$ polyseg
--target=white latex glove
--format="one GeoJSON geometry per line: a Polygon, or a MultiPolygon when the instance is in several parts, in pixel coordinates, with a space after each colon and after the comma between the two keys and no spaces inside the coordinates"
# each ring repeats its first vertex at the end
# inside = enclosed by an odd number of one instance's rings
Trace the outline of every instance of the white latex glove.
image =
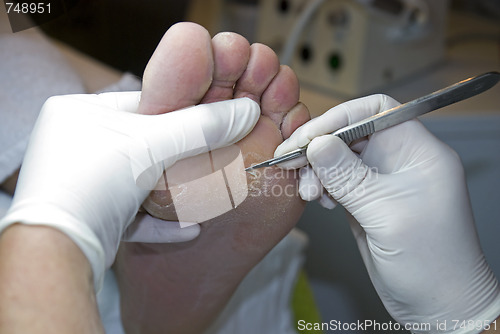
{"type": "MultiPolygon", "coordinates": [[[[437,325],[446,322],[446,332],[463,333],[481,332],[480,328],[495,319],[500,313],[500,294],[497,281],[485,260],[476,233],[462,165],[456,153],[426,130],[418,120],[412,120],[377,133],[349,147],[338,138],[330,135],[320,136],[400,104],[388,96],[374,95],[338,105],[300,128],[276,150],[276,156],[310,143],[307,150],[307,158],[312,168],[302,172],[305,178],[301,179],[300,194],[306,200],[320,199],[321,193],[315,185],[321,184],[331,197],[348,211],[352,230],[372,281],[387,310],[399,323],[410,325],[428,324],[432,327],[420,330],[409,327],[414,332],[437,333],[437,325]]],[[[304,166],[305,160],[287,163],[288,168],[304,166]]],[[[333,202],[323,197],[323,202],[332,207],[333,202]]]]}
{"type": "MultiPolygon", "coordinates": [[[[0,221],[0,232],[8,226],[15,223],[51,226],[67,234],[81,249],[92,265],[96,289],[100,288],[104,271],[113,263],[121,237],[126,228],[134,219],[141,204],[155,185],[165,168],[182,158],[194,155],[234,143],[249,133],[259,118],[260,112],[258,104],[246,98],[198,106],[157,116],[135,114],[140,97],[140,92],[126,92],[95,95],[72,95],[52,97],[44,104],[32,134],[22,167],[12,205],[5,217],[0,221]]],[[[186,239],[183,231],[176,229],[181,235],[175,241],[186,239]]],[[[191,234],[198,232],[188,229],[187,235],[191,234]]]]}

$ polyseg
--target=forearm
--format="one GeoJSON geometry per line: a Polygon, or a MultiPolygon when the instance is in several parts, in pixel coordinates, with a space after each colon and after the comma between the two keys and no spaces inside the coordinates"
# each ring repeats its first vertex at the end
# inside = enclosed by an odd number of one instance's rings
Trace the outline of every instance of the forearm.
{"type": "Polygon", "coordinates": [[[0,236],[0,334],[33,333],[104,333],[99,317],[93,285],[91,268],[87,259],[77,246],[67,236],[52,228],[40,226],[31,226],[15,224],[5,230],[0,236]]]}

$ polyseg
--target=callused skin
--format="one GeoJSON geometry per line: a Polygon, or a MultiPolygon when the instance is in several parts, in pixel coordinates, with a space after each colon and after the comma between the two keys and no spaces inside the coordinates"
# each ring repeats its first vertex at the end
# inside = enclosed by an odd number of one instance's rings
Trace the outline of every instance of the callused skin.
{"type": "MultiPolygon", "coordinates": [[[[121,294],[122,319],[127,333],[201,333],[215,319],[245,275],[293,228],[303,211],[305,204],[297,194],[297,173],[274,167],[258,170],[252,174],[239,169],[239,180],[243,177],[247,193],[245,199],[234,208],[202,223],[200,236],[190,242],[173,244],[122,243],[115,266],[121,294]]],[[[212,39],[214,66],[213,79],[209,89],[198,101],[211,102],[230,98],[248,96],[261,104],[262,115],[252,132],[235,146],[246,166],[271,158],[276,147],[298,127],[309,119],[307,108],[298,102],[298,81],[289,67],[279,66],[276,55],[263,45],[250,45],[240,36],[235,34],[225,35],[212,39]],[[245,61],[245,49],[249,56],[245,61]]],[[[163,189],[152,193],[143,206],[152,214],[163,219],[176,219],[176,212],[191,205],[192,200],[175,195],[170,196],[163,189]],[[171,206],[173,197],[181,200],[171,206]]],[[[183,24],[174,26],[174,31],[167,32],[169,43],[158,46],[175,50],[175,39],[182,32],[183,38],[204,39],[205,31],[201,27],[183,24]]],[[[227,187],[216,188],[210,185],[197,187],[195,192],[202,197],[217,197],[228,191],[227,187]]],[[[144,89],[169,89],[161,81],[148,86],[145,81],[144,89]]],[[[158,63],[152,61],[147,67],[159,70],[158,63]]],[[[200,94],[196,91],[193,96],[183,97],[184,100],[195,99],[200,94]]],[[[168,108],[181,108],[187,105],[183,102],[168,108]]],[[[158,110],[161,103],[147,102],[158,110]]],[[[187,185],[173,186],[169,184],[170,189],[187,185]]],[[[234,193],[233,204],[238,195],[234,193]]],[[[201,79],[194,78],[192,84],[201,79]]],[[[169,62],[162,59],[162,65],[169,62]]]]}

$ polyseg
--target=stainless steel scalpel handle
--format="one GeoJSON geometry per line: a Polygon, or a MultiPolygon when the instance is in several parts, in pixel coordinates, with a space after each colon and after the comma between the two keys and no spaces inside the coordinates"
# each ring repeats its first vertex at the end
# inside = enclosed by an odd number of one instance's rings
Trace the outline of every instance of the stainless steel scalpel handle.
{"type": "MultiPolygon", "coordinates": [[[[494,86],[500,79],[500,73],[496,72],[489,72],[481,75],[469,78],[437,91],[393,108],[382,112],[331,133],[340,138],[347,144],[357,139],[364,137],[373,133],[404,122],[412,119],[429,112],[452,104],[467,99],[483,92],[494,86]]],[[[300,157],[305,155],[307,146],[305,146],[278,157],[263,162],[245,169],[247,171],[258,168],[271,166],[300,157]]]]}

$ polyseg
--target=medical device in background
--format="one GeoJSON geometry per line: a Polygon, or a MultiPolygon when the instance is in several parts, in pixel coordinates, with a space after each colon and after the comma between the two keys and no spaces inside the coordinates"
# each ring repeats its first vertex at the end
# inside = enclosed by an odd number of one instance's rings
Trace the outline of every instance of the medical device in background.
{"type": "Polygon", "coordinates": [[[443,0],[264,0],[259,3],[258,22],[256,40],[270,46],[278,52],[283,63],[289,64],[296,72],[302,84],[306,84],[331,93],[352,97],[372,92],[398,80],[420,72],[431,67],[444,59],[444,42],[446,23],[447,1],[443,0]]]}
{"type": "Polygon", "coordinates": [[[261,42],[273,48],[281,58],[281,62],[289,65],[295,70],[302,84],[342,97],[353,97],[380,90],[387,85],[430,68],[444,60],[444,43],[448,0],[259,0],[193,0],[190,7],[195,21],[201,23],[213,33],[220,31],[234,31],[243,35],[252,42],[261,42]]]}

